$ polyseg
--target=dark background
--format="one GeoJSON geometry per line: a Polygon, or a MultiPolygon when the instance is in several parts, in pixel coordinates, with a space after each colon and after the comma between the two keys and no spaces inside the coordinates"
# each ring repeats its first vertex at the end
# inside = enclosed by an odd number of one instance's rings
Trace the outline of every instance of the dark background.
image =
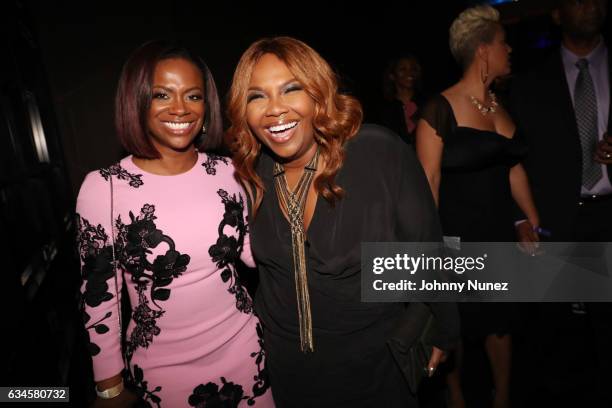
{"type": "MultiPolygon", "coordinates": [[[[421,58],[424,70],[425,88],[433,92],[439,91],[457,79],[459,74],[448,48],[448,29],[455,16],[471,1],[396,2],[367,2],[359,6],[354,2],[330,2],[317,7],[315,2],[291,7],[253,1],[251,6],[232,4],[224,10],[210,10],[206,1],[194,2],[168,1],[162,7],[150,2],[140,9],[128,2],[120,7],[112,6],[112,2],[98,7],[95,14],[85,12],[86,3],[60,9],[51,2],[25,2],[26,18],[39,44],[42,60],[59,126],[72,188],[75,194],[87,171],[110,164],[122,155],[114,134],[112,110],[115,88],[121,67],[131,51],[145,41],[156,38],[175,38],[183,40],[203,56],[215,76],[221,97],[225,95],[241,53],[255,40],[264,36],[289,35],[305,41],[327,59],[341,76],[343,88],[359,97],[364,105],[367,120],[376,120],[377,105],[381,98],[382,73],[390,57],[411,51],[421,58]]],[[[504,20],[508,22],[509,40],[515,48],[514,65],[518,70],[531,60],[533,51],[554,41],[554,31],[546,14],[550,0],[531,0],[508,4],[502,9],[504,20]]]]}
{"type": "MultiPolygon", "coordinates": [[[[250,43],[263,36],[290,35],[305,41],[325,57],[341,76],[343,89],[356,95],[364,105],[367,121],[377,121],[377,107],[382,98],[382,74],[389,58],[410,51],[421,58],[426,88],[430,93],[440,91],[458,79],[459,72],[448,51],[448,29],[453,18],[472,1],[434,1],[402,2],[401,7],[390,1],[367,2],[287,3],[251,2],[249,6],[230,1],[215,4],[215,11],[207,1],[192,2],[169,0],[165,3],[101,2],[59,3],[50,1],[10,0],[2,4],[0,50],[0,288],[4,314],[3,331],[7,344],[0,369],[0,385],[49,386],[70,386],[72,406],[84,406],[93,396],[91,369],[78,308],[79,269],[75,251],[73,214],[76,194],[86,173],[114,162],[124,155],[116,139],[113,123],[113,99],[120,70],[129,53],[143,42],[157,38],[181,38],[203,56],[215,76],[221,97],[227,92],[237,60],[250,43]]],[[[549,19],[552,0],[522,0],[500,6],[512,48],[514,71],[524,70],[544,55],[544,48],[558,44],[558,34],[549,19]]]]}

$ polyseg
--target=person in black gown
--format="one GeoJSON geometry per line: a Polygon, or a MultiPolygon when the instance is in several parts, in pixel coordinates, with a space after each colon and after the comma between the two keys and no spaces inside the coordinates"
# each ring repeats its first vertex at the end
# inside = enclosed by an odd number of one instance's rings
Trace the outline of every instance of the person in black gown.
{"type": "MultiPolygon", "coordinates": [[[[235,166],[250,198],[251,214],[251,245],[261,275],[255,301],[256,310],[263,324],[267,367],[277,407],[415,407],[416,403],[386,343],[390,333],[406,309],[403,303],[364,303],[360,302],[361,242],[368,241],[441,241],[441,232],[435,206],[424,174],[412,150],[387,129],[373,125],[361,125],[362,111],[357,99],[338,93],[336,78],[328,64],[311,48],[298,40],[286,36],[256,41],[242,56],[235,72],[229,98],[228,114],[231,124],[228,135],[232,140],[235,166]],[[287,209],[294,198],[283,193],[284,187],[302,197],[303,215],[287,209]],[[300,229],[304,230],[303,245],[298,247],[300,229]],[[304,275],[309,306],[304,300],[304,275]],[[305,271],[300,265],[295,259],[304,259],[305,271]],[[308,187],[307,179],[314,173],[314,180],[308,187]]],[[[434,351],[428,366],[433,369],[458,337],[458,314],[454,304],[430,304],[440,328],[434,337],[434,351]]]]}
{"type": "MultiPolygon", "coordinates": [[[[515,228],[526,249],[533,250],[538,237],[535,231],[539,225],[538,215],[533,202],[526,174],[519,162],[527,150],[515,131],[515,124],[489,88],[494,79],[510,73],[509,55],[512,50],[505,41],[505,33],[499,22],[499,13],[491,6],[478,6],[466,10],[457,17],[450,29],[451,52],[464,71],[460,81],[430,100],[424,109],[417,131],[417,154],[424,168],[435,199],[438,205],[444,235],[467,242],[510,242],[516,239],[515,228]],[[515,225],[515,202],[525,216],[515,225]]],[[[495,394],[493,404],[495,408],[508,407],[511,357],[511,328],[515,315],[512,304],[490,304],[464,303],[459,306],[464,340],[484,338],[486,351],[492,371],[495,394]]],[[[465,403],[460,385],[459,372],[461,353],[459,349],[456,367],[448,376],[450,406],[464,407],[465,403]]]]}

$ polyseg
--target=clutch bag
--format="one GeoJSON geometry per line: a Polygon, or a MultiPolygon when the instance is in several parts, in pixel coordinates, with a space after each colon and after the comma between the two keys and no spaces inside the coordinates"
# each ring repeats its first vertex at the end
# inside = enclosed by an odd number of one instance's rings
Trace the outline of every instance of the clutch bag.
{"type": "Polygon", "coordinates": [[[405,379],[412,394],[416,394],[423,378],[428,376],[428,364],[433,351],[431,340],[433,333],[435,320],[434,316],[426,305],[421,303],[413,303],[404,311],[387,342],[394,360],[398,365],[405,379]]]}

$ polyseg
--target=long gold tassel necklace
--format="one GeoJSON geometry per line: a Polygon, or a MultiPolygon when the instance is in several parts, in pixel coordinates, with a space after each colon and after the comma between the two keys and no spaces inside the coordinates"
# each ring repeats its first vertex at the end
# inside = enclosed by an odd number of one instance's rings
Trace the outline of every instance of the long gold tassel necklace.
{"type": "Polygon", "coordinates": [[[303,352],[314,352],[312,329],[312,321],[308,285],[305,249],[304,215],[306,199],[317,169],[319,154],[318,146],[313,157],[305,167],[302,175],[293,191],[289,191],[284,169],[279,163],[275,162],[273,171],[275,188],[280,204],[286,212],[291,228],[293,265],[296,289],[300,336],[300,345],[303,352]]]}

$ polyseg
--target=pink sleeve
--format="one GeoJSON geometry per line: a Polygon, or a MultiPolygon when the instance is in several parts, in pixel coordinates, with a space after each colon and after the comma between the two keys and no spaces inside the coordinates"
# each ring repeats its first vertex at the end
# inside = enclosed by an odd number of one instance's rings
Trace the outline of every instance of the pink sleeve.
{"type": "Polygon", "coordinates": [[[92,356],[95,382],[115,376],[124,368],[119,339],[118,298],[116,287],[121,288],[123,283],[121,274],[116,274],[112,264],[113,256],[113,248],[111,234],[110,191],[109,181],[105,180],[97,171],[88,174],[81,187],[76,206],[78,224],[77,243],[81,267],[82,284],[81,289],[84,324],[89,336],[89,349],[92,356]]]}
{"type": "Polygon", "coordinates": [[[244,239],[243,250],[241,256],[241,260],[249,267],[254,268],[256,265],[252,254],[250,240],[249,214],[248,216],[249,209],[245,199],[242,199],[247,195],[242,191],[239,193],[243,203],[243,216],[245,221],[246,229],[246,233],[244,239]]]}

